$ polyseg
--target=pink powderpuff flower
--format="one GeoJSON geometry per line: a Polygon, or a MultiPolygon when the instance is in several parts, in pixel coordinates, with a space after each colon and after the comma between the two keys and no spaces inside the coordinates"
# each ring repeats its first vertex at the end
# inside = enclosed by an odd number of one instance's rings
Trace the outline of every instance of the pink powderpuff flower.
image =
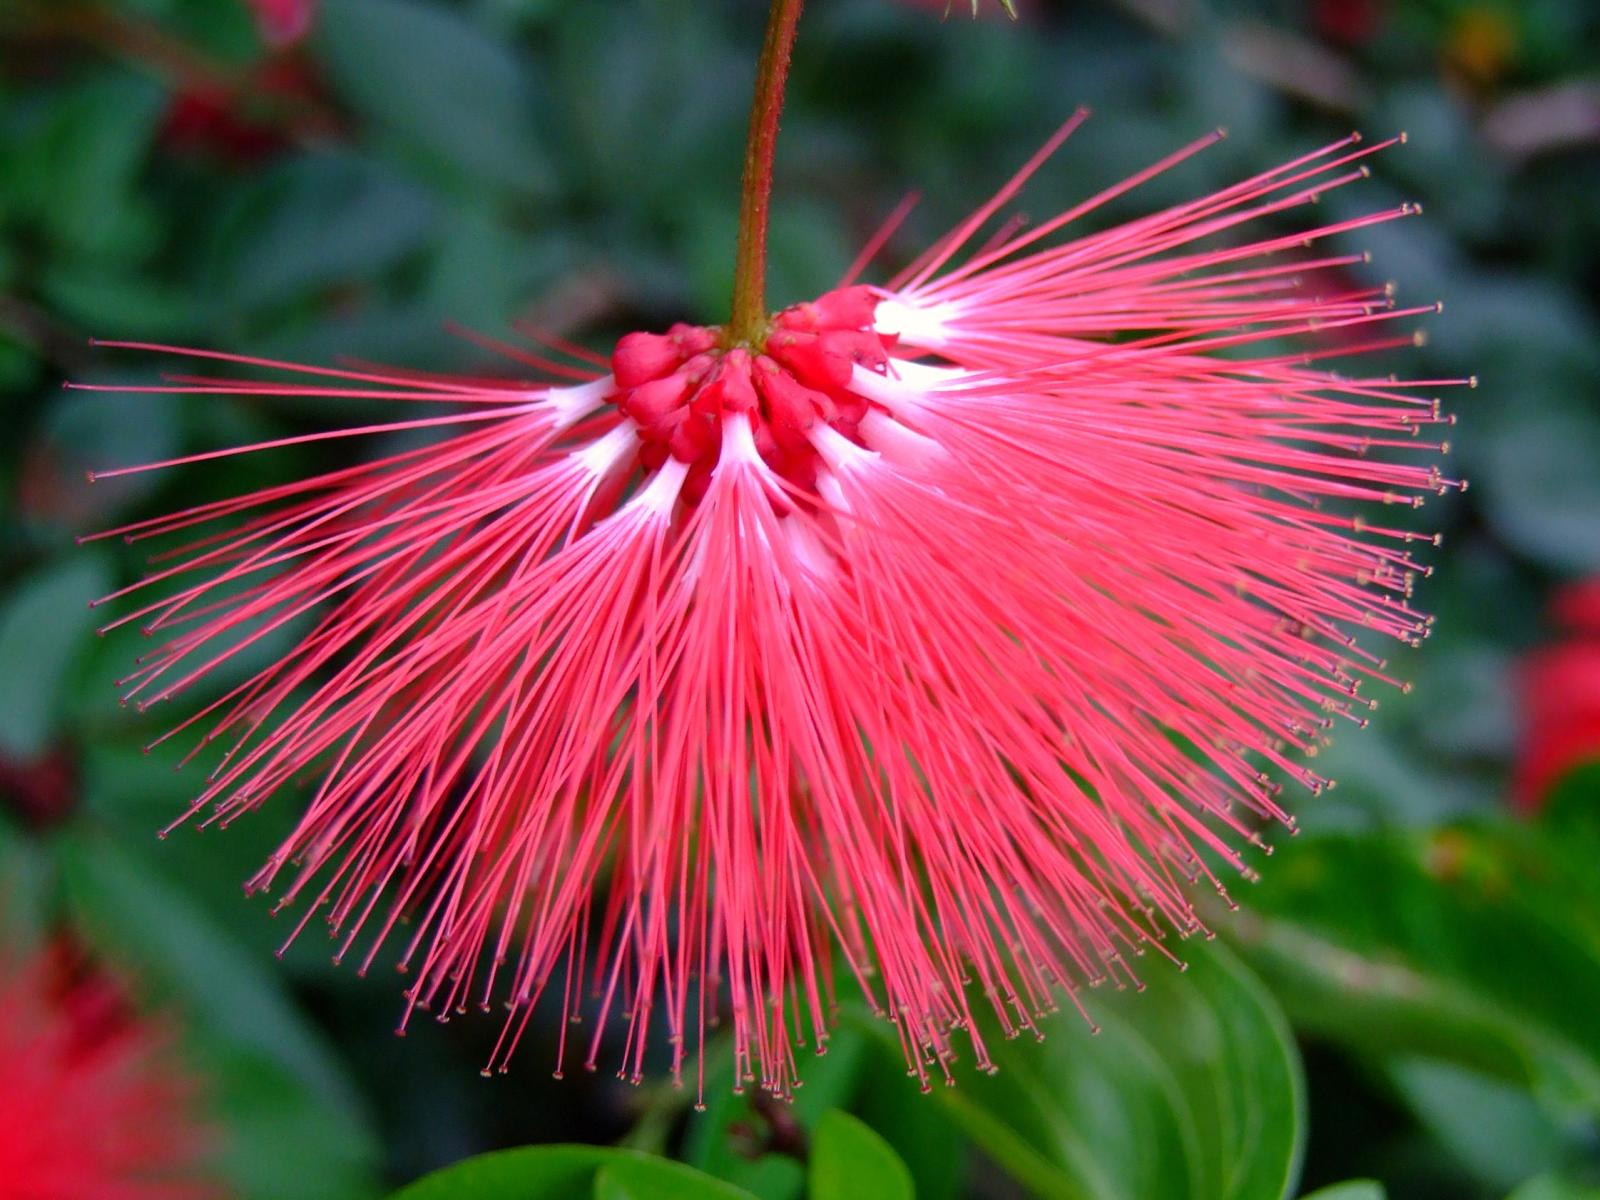
{"type": "Polygon", "coordinates": [[[161,639],[125,683],[140,708],[170,700],[269,635],[293,634],[277,658],[179,725],[222,754],[184,820],[228,824],[295,780],[314,781],[296,827],[248,885],[322,920],[364,972],[403,917],[407,1007],[447,1016],[503,998],[511,1013],[488,1068],[503,1070],[540,997],[552,992],[566,1014],[556,1060],[596,1067],[606,1018],[624,1017],[620,1074],[639,1078],[651,1026],[664,1026],[674,1078],[692,1057],[702,1088],[707,1028],[727,1019],[739,1077],[783,1094],[795,1078],[797,1044],[824,1048],[835,958],[897,1029],[921,1079],[946,1073],[960,1038],[980,1069],[990,1066],[975,1004],[1011,1035],[1087,983],[1137,984],[1130,957],[1202,928],[1187,886],[1223,865],[1248,874],[1235,847],[1286,814],[1276,779],[1323,787],[1304,763],[1337,719],[1365,724],[1365,681],[1393,682],[1356,631],[1420,640],[1430,621],[1411,604],[1414,533],[1368,514],[1456,486],[1436,469],[1439,381],[1334,373],[1322,360],[1413,343],[1383,331],[1436,307],[1398,308],[1384,288],[1319,292],[1299,281],[1362,261],[1359,253],[1307,251],[1325,239],[1415,212],[1410,205],[1293,232],[1240,233],[1364,176],[1367,147],[1355,135],[1210,195],[1067,241],[1064,227],[1216,141],[1212,134],[1042,224],[983,230],[1083,117],[1077,114],[996,196],[884,287],[853,283],[777,314],[752,345],[698,325],[622,337],[608,361],[556,343],[572,363],[523,354],[556,382],[510,382],[304,366],[200,350],[173,352],[280,373],[275,383],[188,376],[156,391],[385,400],[419,415],[123,470],[147,470],[290,444],[399,431],[450,434],[364,463],[110,531],[135,542],[181,535],[146,578],[109,598],[148,597],[119,619],[161,639]]]}
{"type": "Polygon", "coordinates": [[[0,947],[0,1193],[16,1200],[195,1200],[220,1194],[207,1180],[203,1163],[211,1141],[197,1113],[197,1086],[172,1059],[167,1031],[130,1011],[120,987],[108,977],[82,965],[68,945],[60,943],[31,955],[0,947]]]}
{"type": "Polygon", "coordinates": [[[1566,773],[1585,762],[1600,761],[1600,579],[1591,579],[1562,588],[1551,605],[1551,614],[1567,635],[1557,644],[1535,651],[1521,664],[1520,679],[1524,718],[1521,747],[1512,784],[1515,806],[1527,814],[1540,810],[1550,792],[1566,773]]]}

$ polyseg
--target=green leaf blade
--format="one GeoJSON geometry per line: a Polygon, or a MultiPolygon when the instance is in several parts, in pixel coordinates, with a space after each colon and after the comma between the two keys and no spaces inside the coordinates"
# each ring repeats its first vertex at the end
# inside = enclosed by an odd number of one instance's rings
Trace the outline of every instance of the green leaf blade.
{"type": "Polygon", "coordinates": [[[1572,917],[1568,889],[1539,886],[1529,871],[1549,871],[1557,856],[1517,851],[1518,830],[1463,826],[1428,834],[1329,835],[1306,839],[1285,849],[1253,896],[1252,911],[1231,930],[1247,958],[1269,981],[1298,1026],[1375,1056],[1414,1055],[1448,1061],[1531,1090],[1556,1110],[1600,1111],[1600,1012],[1568,1003],[1569,996],[1600,994],[1600,935],[1572,917]]]}
{"type": "Polygon", "coordinates": [[[1351,1180],[1332,1185],[1305,1196],[1302,1200],[1386,1200],[1386,1193],[1379,1183],[1369,1180],[1351,1180]]]}
{"type": "Polygon", "coordinates": [[[0,707],[0,750],[23,759],[43,752],[56,728],[69,670],[85,648],[85,639],[96,621],[87,605],[109,589],[110,574],[98,556],[75,556],[45,568],[24,580],[0,611],[0,707]]]}
{"type": "Polygon", "coordinates": [[[588,1194],[600,1200],[753,1200],[749,1192],[677,1162],[631,1150],[583,1145],[538,1145],[482,1154],[436,1171],[395,1192],[389,1200],[568,1200],[588,1194]]]}
{"type": "Polygon", "coordinates": [[[1300,1167],[1306,1119],[1302,1068],[1286,1022],[1268,993],[1230,953],[1213,943],[1184,946],[1190,968],[1182,973],[1154,962],[1145,972],[1145,990],[1087,995],[1085,1005],[1100,1027],[1095,1034],[1068,1019],[1047,1027],[1043,1039],[987,1037],[995,1075],[959,1074],[955,1086],[937,1090],[935,1101],[977,1148],[1035,1195],[1061,1200],[1159,1200],[1178,1195],[1202,1200],[1281,1200],[1293,1194],[1300,1167]]]}
{"type": "Polygon", "coordinates": [[[861,1120],[842,1110],[834,1109],[823,1114],[813,1135],[808,1176],[809,1200],[914,1200],[915,1193],[909,1169],[885,1140],[861,1120]]]}
{"type": "Polygon", "coordinates": [[[331,80],[352,106],[414,151],[464,177],[526,195],[547,191],[552,169],[533,122],[534,98],[524,62],[505,44],[452,9],[411,0],[330,0],[320,12],[315,46],[331,80]]]}

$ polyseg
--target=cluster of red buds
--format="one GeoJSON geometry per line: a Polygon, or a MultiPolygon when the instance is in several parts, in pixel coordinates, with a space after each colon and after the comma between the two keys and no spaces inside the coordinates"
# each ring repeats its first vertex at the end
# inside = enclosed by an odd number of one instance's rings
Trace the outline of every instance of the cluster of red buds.
{"type": "Polygon", "coordinates": [[[868,409],[868,399],[849,388],[856,368],[884,371],[896,339],[871,328],[882,292],[867,285],[840,288],[777,313],[760,349],[724,345],[718,328],[677,324],[664,333],[634,332],[620,339],[611,358],[617,408],[638,425],[640,467],[651,472],[672,458],[689,466],[680,496],[692,503],[702,498],[719,458],[725,417],[748,412],[756,451],[769,469],[806,493],[815,486],[818,456],[810,435],[820,420],[854,442],[868,409]]]}

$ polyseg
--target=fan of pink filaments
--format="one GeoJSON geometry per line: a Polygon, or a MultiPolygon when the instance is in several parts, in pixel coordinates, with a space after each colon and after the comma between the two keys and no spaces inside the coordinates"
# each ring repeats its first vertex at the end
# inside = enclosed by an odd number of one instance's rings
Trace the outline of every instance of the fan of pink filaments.
{"type": "Polygon", "coordinates": [[[665,1026],[674,1078],[692,1057],[703,1089],[707,1027],[729,1022],[738,1078],[783,1093],[795,1078],[797,1045],[825,1046],[836,953],[872,1006],[894,1020],[915,1073],[948,1075],[957,1030],[987,1068],[974,995],[1011,1035],[1085,983],[1137,984],[1127,956],[1201,928],[1187,886],[1224,865],[1249,874],[1233,848],[1284,813],[1274,776],[1324,786],[1304,764],[1339,717],[1365,723],[1364,681],[1392,682],[1357,630],[1417,641],[1429,620],[1411,605],[1413,532],[1361,515],[1455,487],[1432,464],[1440,381],[1335,375],[1321,361],[1412,343],[1384,330],[1435,308],[1397,308],[1385,289],[1309,287],[1363,261],[1312,249],[1327,237],[1410,214],[1407,206],[1254,242],[1233,233],[1361,177],[1370,148],[1354,136],[1209,196],[1067,242],[1052,233],[1216,140],[1209,136],[1053,219],[975,239],[1081,118],[1076,116],[996,197],[883,288],[851,285],[779,314],[761,345],[728,348],[706,327],[624,337],[609,361],[551,340],[568,362],[524,354],[564,382],[532,385],[364,369],[332,370],[202,351],[175,352],[316,378],[309,384],[182,377],[154,391],[386,400],[447,411],[131,468],[144,470],[323,438],[449,428],[451,435],[355,466],[109,531],[137,542],[179,533],[195,539],[158,555],[150,576],[112,596],[155,595],[118,619],[165,638],[124,682],[140,707],[168,700],[215,671],[232,685],[179,725],[222,754],[185,819],[226,824],[294,780],[315,784],[295,829],[250,884],[327,921],[342,960],[364,929],[363,971],[403,917],[408,1006],[447,1015],[502,998],[511,1011],[490,1067],[503,1069],[542,995],[587,1029],[561,1020],[558,1062],[597,1063],[607,1018],[625,1017],[620,1073],[640,1077],[651,1026],[665,1026]],[[267,666],[246,672],[231,662],[257,642],[290,634],[267,666]]]}

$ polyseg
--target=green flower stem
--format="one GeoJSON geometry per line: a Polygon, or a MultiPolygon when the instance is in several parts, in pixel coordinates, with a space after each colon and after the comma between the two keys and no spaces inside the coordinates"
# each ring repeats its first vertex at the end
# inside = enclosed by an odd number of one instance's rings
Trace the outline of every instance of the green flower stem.
{"type": "Polygon", "coordinates": [[[754,345],[763,341],[767,323],[765,303],[766,247],[775,146],[789,65],[803,0],[773,0],[758,65],[745,151],[732,304],[727,332],[729,345],[754,345]]]}

